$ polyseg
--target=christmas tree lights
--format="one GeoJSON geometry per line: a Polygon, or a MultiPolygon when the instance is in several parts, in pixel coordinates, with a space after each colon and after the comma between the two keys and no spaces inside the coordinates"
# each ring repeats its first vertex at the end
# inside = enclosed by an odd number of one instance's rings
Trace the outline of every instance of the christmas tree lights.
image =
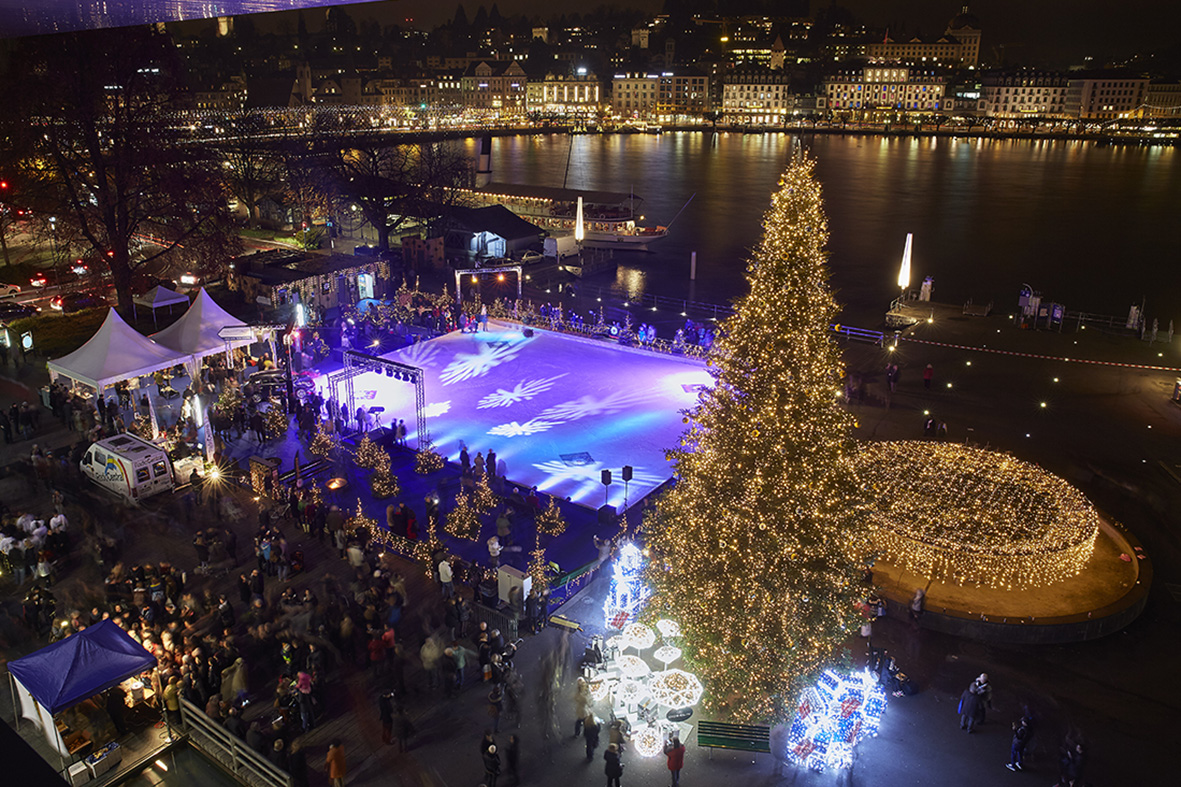
{"type": "Polygon", "coordinates": [[[644,576],[653,593],[648,612],[654,618],[669,617],[681,623],[683,659],[701,678],[711,712],[735,722],[787,722],[794,711],[799,692],[831,663],[835,652],[858,624],[854,602],[865,592],[859,581],[869,549],[868,528],[856,475],[851,432],[854,420],[831,393],[845,376],[839,349],[829,336],[838,308],[829,290],[826,263],[827,223],[811,159],[798,155],[784,174],[763,221],[764,233],[747,269],[750,293],[738,302],[735,314],[722,323],[708,359],[715,382],[689,414],[680,447],[670,452],[676,482],[645,519],[643,527],[651,558],[644,576]]]}
{"type": "Polygon", "coordinates": [[[538,531],[552,537],[560,536],[566,530],[566,522],[559,509],[555,498],[551,496],[547,508],[539,513],[536,518],[536,523],[538,531]]]}
{"type": "Polygon", "coordinates": [[[232,417],[237,408],[242,404],[243,398],[240,390],[237,385],[231,381],[227,381],[223,386],[216,405],[220,412],[228,417],[232,417]]]}
{"type": "Polygon", "coordinates": [[[1078,574],[1091,558],[1099,529],[1099,514],[1081,492],[1060,478],[1036,466],[993,451],[958,444],[921,441],[865,443],[859,458],[860,474],[873,501],[874,541],[884,560],[927,578],[963,585],[979,585],[1009,590],[1050,585],[1078,574]]]}
{"type": "Polygon", "coordinates": [[[316,433],[308,449],[310,453],[326,458],[332,458],[341,447],[341,441],[339,436],[334,432],[330,432],[326,430],[325,423],[321,422],[317,427],[316,433]]]}
{"type": "Polygon", "coordinates": [[[452,536],[474,541],[478,540],[481,525],[478,513],[472,505],[468,495],[462,492],[456,496],[455,506],[446,516],[445,530],[452,536]]]}
{"type": "Polygon", "coordinates": [[[370,479],[371,490],[375,498],[384,499],[400,495],[401,489],[398,479],[392,474],[389,456],[383,456],[384,460],[375,470],[370,479]]]}
{"type": "Polygon", "coordinates": [[[344,524],[346,531],[359,530],[364,530],[372,536],[377,536],[380,530],[377,521],[365,514],[360,500],[358,500],[356,509],[352,516],[349,517],[344,524]]]}
{"type": "Polygon", "coordinates": [[[389,463],[388,456],[366,433],[358,444],[355,453],[354,462],[358,468],[374,470],[379,468],[384,458],[387,467],[389,463]]]}
{"type": "Polygon", "coordinates": [[[540,592],[548,587],[556,572],[554,564],[546,559],[546,551],[540,546],[540,533],[537,533],[535,543],[535,548],[530,553],[530,559],[527,572],[532,581],[532,587],[540,592]]]}
{"type": "Polygon", "coordinates": [[[287,434],[290,424],[290,418],[277,401],[271,399],[264,419],[265,434],[271,439],[283,439],[287,434]]]}
{"type": "Polygon", "coordinates": [[[648,588],[643,579],[644,558],[640,549],[632,542],[628,541],[620,547],[614,560],[608,595],[604,605],[605,627],[609,630],[622,630],[632,622],[649,594],[648,588]]]}
{"type": "Polygon", "coordinates": [[[486,514],[492,511],[496,506],[499,499],[490,487],[487,476],[485,475],[478,478],[471,496],[471,504],[480,515],[486,514]]]}
{"type": "Polygon", "coordinates": [[[444,458],[436,451],[428,436],[424,436],[415,457],[415,472],[421,475],[428,475],[443,469],[445,465],[444,458]]]}
{"type": "Polygon", "coordinates": [[[826,670],[815,685],[802,693],[795,717],[789,729],[786,758],[818,772],[829,768],[842,769],[852,764],[852,750],[859,740],[877,735],[880,718],[887,705],[886,694],[874,675],[867,670],[844,677],[832,670],[826,670]]]}

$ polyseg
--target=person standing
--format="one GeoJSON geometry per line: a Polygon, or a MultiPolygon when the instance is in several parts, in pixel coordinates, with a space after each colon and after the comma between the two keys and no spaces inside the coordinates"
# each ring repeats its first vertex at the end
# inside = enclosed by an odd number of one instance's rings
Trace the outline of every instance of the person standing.
{"type": "Polygon", "coordinates": [[[928,363],[925,368],[923,374],[924,388],[930,390],[934,373],[932,364],[928,363]]]}
{"type": "Polygon", "coordinates": [[[453,574],[449,558],[443,556],[438,565],[438,576],[442,591],[443,599],[451,600],[454,596],[453,574]]]}
{"type": "Polygon", "coordinates": [[[969,733],[973,732],[978,719],[981,699],[979,695],[973,692],[971,686],[962,693],[957,710],[960,715],[960,727],[969,733]]]}
{"type": "Polygon", "coordinates": [[[1011,744],[1011,755],[1010,762],[1005,766],[1012,771],[1021,771],[1024,753],[1030,737],[1030,731],[1027,718],[1023,716],[1019,721],[1013,724],[1013,734],[1011,744]]]}
{"type": "Polygon", "coordinates": [[[607,778],[607,787],[621,787],[620,782],[623,771],[623,766],[620,759],[620,755],[616,744],[610,743],[607,748],[604,755],[605,765],[605,774],[607,778]]]}
{"type": "Polygon", "coordinates": [[[326,759],[327,775],[331,782],[332,787],[343,787],[347,773],[347,767],[343,747],[340,739],[334,739],[330,744],[326,759]]]}
{"type": "Polygon", "coordinates": [[[509,741],[506,750],[507,773],[512,777],[514,785],[519,783],[519,737],[515,734],[509,735],[509,741]]]}
{"type": "Polygon", "coordinates": [[[970,690],[980,698],[978,716],[978,723],[983,723],[986,719],[986,709],[992,708],[992,688],[986,673],[981,673],[970,686],[970,690]]]}
{"type": "Polygon", "coordinates": [[[671,774],[672,782],[673,787],[679,786],[679,779],[680,773],[683,767],[685,747],[681,743],[678,736],[674,735],[670,741],[665,744],[664,748],[664,752],[666,756],[668,768],[671,774]]]}
{"type": "Polygon", "coordinates": [[[592,713],[588,714],[584,722],[583,734],[586,747],[586,758],[587,762],[592,761],[599,742],[600,725],[592,713]]]}
{"type": "Polygon", "coordinates": [[[574,696],[574,710],[575,716],[574,737],[578,737],[581,733],[586,718],[591,712],[592,699],[590,687],[585,678],[579,677],[576,681],[574,696]]]}
{"type": "Polygon", "coordinates": [[[500,772],[500,759],[497,747],[494,743],[487,746],[483,754],[484,772],[484,784],[488,787],[496,787],[496,783],[500,772]]]}

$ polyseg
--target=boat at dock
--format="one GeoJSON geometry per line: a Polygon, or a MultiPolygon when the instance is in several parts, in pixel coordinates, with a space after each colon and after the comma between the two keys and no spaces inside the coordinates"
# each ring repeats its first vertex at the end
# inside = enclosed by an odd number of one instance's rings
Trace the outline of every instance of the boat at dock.
{"type": "Polygon", "coordinates": [[[584,237],[582,243],[585,248],[648,251],[648,245],[669,235],[667,226],[646,226],[640,223],[644,217],[638,216],[637,208],[642,199],[634,194],[491,182],[483,186],[462,191],[477,206],[502,205],[523,219],[551,232],[573,232],[576,228],[578,199],[582,198],[584,237]]]}

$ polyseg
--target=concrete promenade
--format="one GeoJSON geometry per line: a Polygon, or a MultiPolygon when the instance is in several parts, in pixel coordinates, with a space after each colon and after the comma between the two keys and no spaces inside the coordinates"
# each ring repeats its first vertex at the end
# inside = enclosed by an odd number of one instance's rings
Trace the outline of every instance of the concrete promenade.
{"type": "MultiPolygon", "coordinates": [[[[1070,645],[995,645],[912,628],[904,619],[885,619],[875,624],[874,645],[885,646],[920,687],[918,696],[892,699],[878,738],[862,744],[853,771],[840,775],[776,770],[773,759],[718,752],[711,759],[689,739],[683,783],[689,786],[743,782],[752,785],[942,785],[1055,784],[1057,752],[1066,732],[1082,736],[1091,749],[1086,781],[1095,785],[1161,785],[1171,783],[1173,732],[1181,703],[1181,682],[1174,680],[1176,631],[1181,618],[1181,483],[1174,478],[1181,411],[1170,399],[1176,377],[1170,372],[1051,359],[1082,358],[1146,366],[1181,367],[1179,343],[1151,345],[1122,335],[1089,330],[1053,334],[1019,330],[1005,315],[969,319],[952,313],[914,329],[913,338],[934,343],[904,342],[892,353],[878,346],[850,343],[845,354],[849,370],[862,382],[864,394],[851,402],[863,439],[921,439],[926,411],[947,423],[949,439],[993,446],[1038,463],[1077,485],[1106,513],[1128,528],[1143,544],[1155,576],[1144,613],[1126,629],[1102,639],[1070,645]],[[988,722],[970,737],[959,730],[954,706],[961,691],[982,671],[989,673],[996,691],[988,722]],[[1008,724],[1027,704],[1040,719],[1025,773],[1005,771],[1009,747],[1008,724]],[[891,358],[902,365],[901,383],[893,394],[885,384],[884,366],[891,358]],[[935,372],[931,389],[923,387],[922,369],[930,362],[935,372]],[[1042,358],[988,353],[987,349],[1017,351],[1042,358]]],[[[348,668],[339,675],[329,710],[330,720],[307,736],[313,784],[325,784],[322,759],[329,738],[344,737],[350,767],[349,786],[402,784],[475,787],[483,774],[476,745],[487,723],[485,690],[477,684],[450,702],[418,690],[408,701],[419,733],[408,755],[398,756],[380,745],[373,678],[348,668]]],[[[519,657],[528,693],[522,735],[522,784],[602,785],[602,746],[593,764],[585,763],[581,741],[573,741],[567,686],[558,707],[561,735],[548,745],[532,708],[539,661],[564,635],[553,628],[525,642],[519,657]]],[[[171,558],[178,566],[192,564],[191,532],[166,510],[136,517],[125,557],[129,561],[171,558]]],[[[8,367],[0,380],[0,407],[28,399],[45,379],[42,369],[8,367]]],[[[26,455],[34,442],[58,447],[73,437],[46,412],[36,439],[0,448],[0,467],[26,455]]],[[[662,761],[627,755],[624,784],[657,787],[669,783],[662,761]]],[[[48,510],[44,495],[31,495],[22,478],[0,480],[0,494],[12,510],[48,510]]],[[[343,567],[330,550],[311,547],[308,556],[311,570],[291,583],[298,590],[343,567]]],[[[592,623],[600,609],[606,581],[598,580],[573,599],[566,613],[592,623]]],[[[0,646],[7,658],[35,649],[18,627],[0,619],[0,646]]],[[[253,532],[255,518],[248,499],[241,499],[240,536],[253,532]]],[[[88,573],[58,608],[83,599],[96,577],[88,573]]],[[[421,581],[412,587],[412,600],[431,610],[430,587],[421,581]]],[[[0,581],[0,596],[10,613],[18,600],[6,578],[0,581]]],[[[849,642],[853,662],[865,657],[863,640],[849,642]]],[[[412,666],[409,682],[418,687],[420,675],[412,666]]]]}

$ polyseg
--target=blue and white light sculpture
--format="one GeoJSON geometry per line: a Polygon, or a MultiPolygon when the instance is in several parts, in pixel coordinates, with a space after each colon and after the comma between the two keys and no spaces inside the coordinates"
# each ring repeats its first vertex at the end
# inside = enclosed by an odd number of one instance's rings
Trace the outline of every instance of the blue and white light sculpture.
{"type": "Polygon", "coordinates": [[[815,686],[805,690],[789,731],[786,756],[791,761],[817,771],[829,768],[841,769],[852,765],[854,746],[863,738],[876,736],[881,716],[887,705],[886,694],[874,675],[867,670],[844,677],[832,670],[825,670],[815,686]]]}
{"type": "Polygon", "coordinates": [[[610,630],[621,630],[634,621],[635,616],[649,596],[651,590],[643,583],[641,575],[644,559],[641,550],[632,542],[626,542],[619,549],[614,561],[608,596],[604,605],[605,619],[605,629],[610,630]]]}

